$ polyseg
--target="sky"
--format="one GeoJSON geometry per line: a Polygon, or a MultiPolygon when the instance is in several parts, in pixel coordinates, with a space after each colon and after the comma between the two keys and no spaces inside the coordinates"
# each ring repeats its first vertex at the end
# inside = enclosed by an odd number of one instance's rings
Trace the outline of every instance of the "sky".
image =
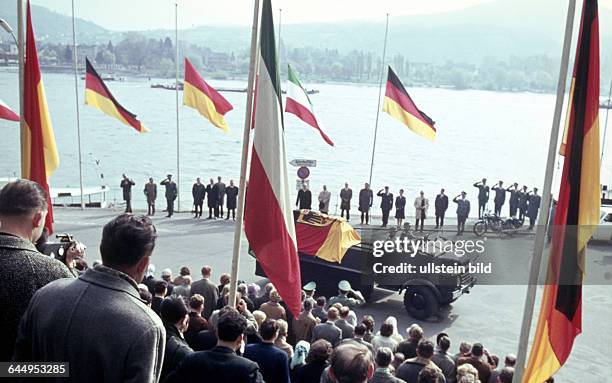
{"type": "MultiPolygon", "coordinates": [[[[118,31],[156,29],[160,28],[167,29],[174,28],[174,4],[178,2],[179,8],[179,24],[184,28],[202,25],[221,24],[248,25],[252,23],[253,0],[80,0],[75,0],[75,10],[76,16],[96,23],[108,29],[118,31]]],[[[273,8],[282,10],[282,23],[326,22],[361,19],[382,20],[387,12],[392,12],[393,16],[447,12],[461,9],[493,0],[343,0],[274,0],[273,8]]],[[[66,15],[71,15],[71,0],[31,0],[32,4],[40,5],[66,15]]]]}

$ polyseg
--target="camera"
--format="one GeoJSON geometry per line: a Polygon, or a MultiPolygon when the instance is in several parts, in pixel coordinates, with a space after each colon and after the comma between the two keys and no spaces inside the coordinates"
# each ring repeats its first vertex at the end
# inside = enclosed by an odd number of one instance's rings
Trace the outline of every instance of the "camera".
{"type": "Polygon", "coordinates": [[[86,247],[82,244],[74,240],[73,236],[69,234],[57,234],[56,237],[60,242],[49,242],[48,237],[44,236],[40,242],[36,245],[37,249],[42,253],[58,260],[64,263],[66,262],[66,253],[72,246],[76,246],[80,248],[81,253],[85,251],[86,247]]]}

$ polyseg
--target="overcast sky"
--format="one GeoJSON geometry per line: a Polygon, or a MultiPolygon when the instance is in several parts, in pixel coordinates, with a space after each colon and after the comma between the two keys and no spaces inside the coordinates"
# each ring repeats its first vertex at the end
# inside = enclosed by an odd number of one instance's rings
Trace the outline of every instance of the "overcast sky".
{"type": "MultiPolygon", "coordinates": [[[[322,22],[357,19],[384,19],[386,12],[392,12],[393,16],[453,11],[492,0],[327,0],[273,0],[274,9],[282,8],[282,23],[322,22]]],[[[174,28],[174,5],[177,0],[75,0],[76,16],[96,23],[108,29],[120,31],[165,28],[174,28]]],[[[179,8],[179,22],[183,28],[207,24],[234,24],[247,25],[252,22],[253,0],[178,0],[179,8]]],[[[71,0],[31,0],[33,4],[41,5],[60,13],[70,15],[71,0]]]]}

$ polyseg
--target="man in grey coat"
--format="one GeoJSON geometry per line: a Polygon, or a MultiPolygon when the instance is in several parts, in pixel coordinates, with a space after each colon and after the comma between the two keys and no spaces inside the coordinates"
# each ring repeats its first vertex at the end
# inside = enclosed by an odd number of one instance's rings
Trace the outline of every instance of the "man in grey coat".
{"type": "Polygon", "coordinates": [[[198,294],[202,295],[204,298],[204,308],[202,315],[207,321],[215,309],[219,298],[219,291],[216,285],[210,281],[212,269],[209,265],[202,267],[201,271],[202,275],[202,279],[192,283],[190,292],[191,296],[198,294]]]}
{"type": "Polygon", "coordinates": [[[335,307],[331,307],[327,313],[327,321],[323,323],[316,325],[313,329],[313,336],[312,343],[320,339],[324,339],[330,342],[333,347],[337,346],[340,342],[342,338],[342,330],[333,323],[338,319],[339,312],[335,307]]]}
{"type": "Polygon", "coordinates": [[[5,185],[0,191],[0,273],[3,281],[0,285],[0,333],[2,337],[0,344],[0,361],[10,361],[12,357],[20,319],[25,311],[32,297],[37,290],[56,279],[73,277],[68,268],[61,262],[38,252],[34,244],[41,236],[45,223],[47,212],[47,194],[38,183],[26,180],[16,180],[5,185]]]}
{"type": "Polygon", "coordinates": [[[37,361],[68,361],[70,377],[75,382],[157,382],[160,377],[165,346],[166,333],[160,319],[139,297],[137,281],[142,280],[155,245],[156,231],[149,217],[122,214],[104,226],[100,248],[103,264],[88,270],[77,279],[62,279],[49,284],[35,294],[21,322],[13,360],[22,362],[37,361]]]}

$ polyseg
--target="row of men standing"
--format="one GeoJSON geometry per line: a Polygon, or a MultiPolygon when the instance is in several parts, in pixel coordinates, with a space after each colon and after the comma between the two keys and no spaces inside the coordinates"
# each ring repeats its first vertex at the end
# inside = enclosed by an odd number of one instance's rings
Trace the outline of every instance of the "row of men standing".
{"type": "Polygon", "coordinates": [[[516,217],[518,211],[518,217],[521,221],[527,216],[530,220],[530,228],[532,228],[537,217],[540,206],[541,198],[538,194],[538,189],[534,187],[532,191],[528,191],[528,188],[525,184],[521,189],[516,182],[508,188],[503,188],[503,181],[500,181],[491,188],[487,185],[487,179],[483,177],[482,181],[474,183],[473,186],[479,189],[478,197],[479,207],[479,219],[484,214],[489,198],[490,190],[495,191],[494,204],[494,214],[500,217],[502,208],[506,200],[506,193],[510,193],[509,204],[509,217],[516,217]]]}
{"type": "MultiPolygon", "coordinates": [[[[225,201],[227,201],[227,220],[231,215],[235,221],[235,212],[238,193],[238,189],[231,179],[229,187],[222,182],[222,178],[219,176],[216,184],[211,177],[209,186],[201,183],[201,179],[197,178],[192,188],[192,193],[195,218],[201,218],[202,214],[204,199],[208,200],[209,215],[208,219],[216,219],[224,216],[223,206],[225,201]]],[[[174,203],[178,196],[178,189],[176,184],[172,179],[172,175],[168,174],[159,184],[165,187],[165,192],[167,217],[171,217],[174,213],[174,203]]],[[[155,202],[157,198],[157,186],[151,176],[144,187],[144,193],[147,199],[148,211],[148,215],[155,215],[155,202]]],[[[123,191],[123,199],[126,203],[125,213],[132,213],[132,193],[131,189],[135,185],[134,181],[123,174],[123,178],[120,185],[123,191]]]]}

